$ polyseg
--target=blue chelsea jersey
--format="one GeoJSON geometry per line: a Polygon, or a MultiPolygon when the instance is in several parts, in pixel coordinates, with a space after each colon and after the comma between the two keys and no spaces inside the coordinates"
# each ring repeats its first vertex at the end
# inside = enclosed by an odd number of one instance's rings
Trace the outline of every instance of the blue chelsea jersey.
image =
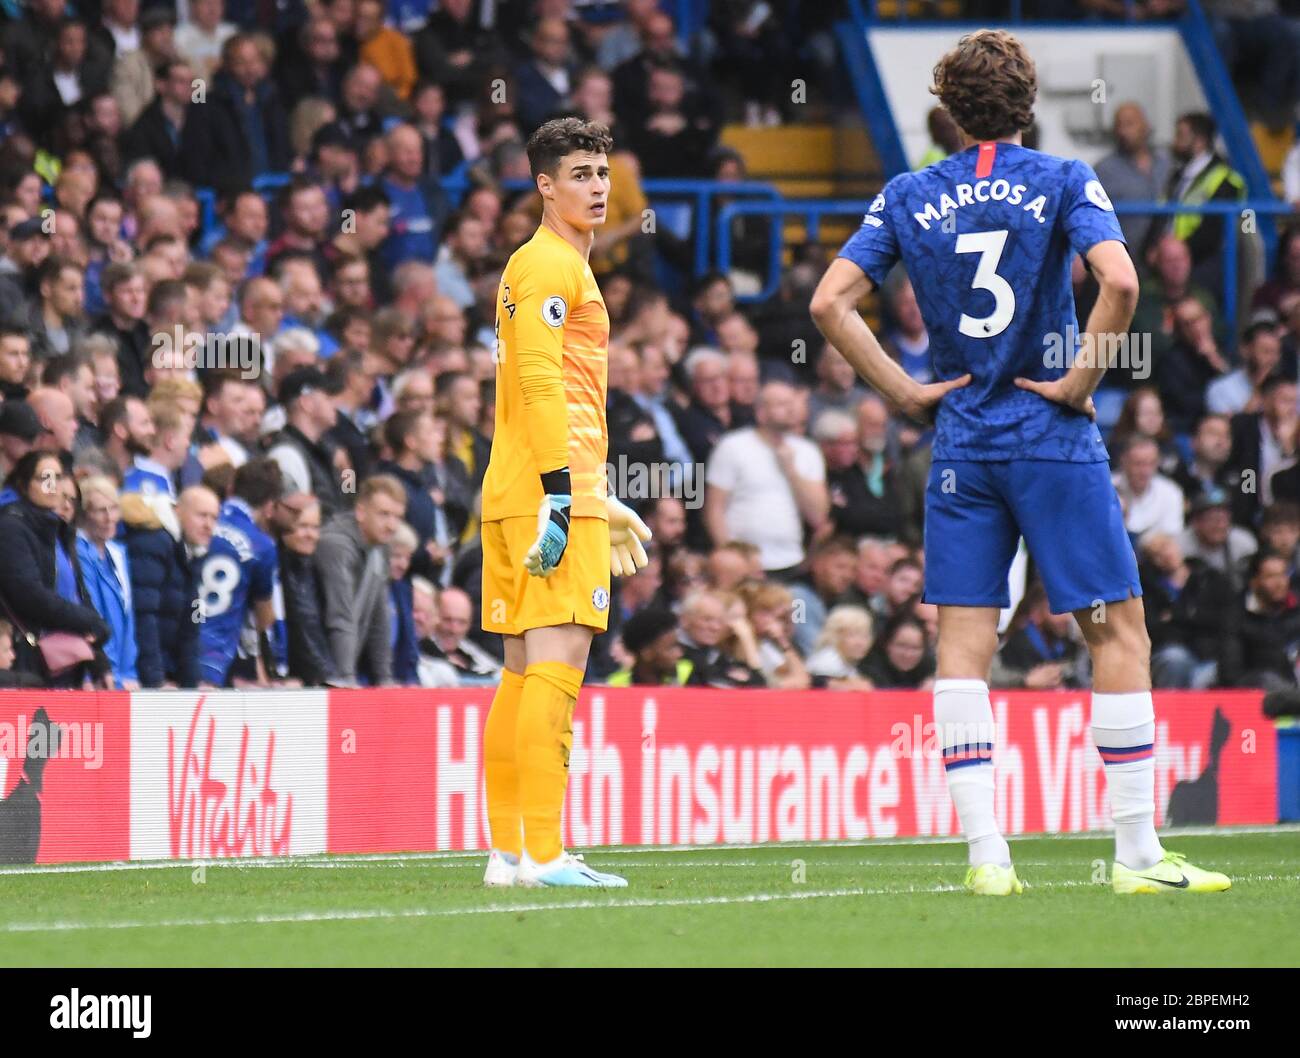
{"type": "Polygon", "coordinates": [[[1016,376],[1047,382],[1064,375],[1076,349],[1078,328],[1071,279],[1071,260],[1104,240],[1124,241],[1113,207],[1091,166],[1006,143],[983,143],[922,169],[894,177],[871,205],[862,225],[839,252],[880,287],[895,262],[903,261],[928,330],[936,380],[949,380],[970,372],[972,383],[945,395],[938,408],[934,454],[935,459],[991,461],[1037,459],[1089,463],[1108,459],[1099,431],[1087,417],[1015,386],[1016,376]]]}
{"type": "Polygon", "coordinates": [[[225,684],[229,669],[238,651],[246,619],[254,603],[272,598],[278,583],[277,548],[272,538],[258,527],[247,504],[235,497],[223,503],[209,551],[202,561],[199,589],[200,613],[199,647],[202,678],[218,686],[225,684]]]}

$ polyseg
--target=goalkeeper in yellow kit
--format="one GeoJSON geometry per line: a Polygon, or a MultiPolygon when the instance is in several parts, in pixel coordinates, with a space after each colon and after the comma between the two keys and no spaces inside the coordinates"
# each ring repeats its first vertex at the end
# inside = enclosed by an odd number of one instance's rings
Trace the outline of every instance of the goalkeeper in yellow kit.
{"type": "Polygon", "coordinates": [[[572,734],[572,715],[594,633],[607,629],[610,574],[630,574],[647,563],[642,543],[651,536],[643,521],[606,492],[606,384],[609,317],[588,260],[596,226],[604,222],[609,186],[610,135],[606,127],[571,117],[548,122],[531,135],[527,148],[531,171],[544,202],[541,226],[507,263],[498,294],[495,434],[482,497],[483,628],[505,636],[505,668],[485,725],[484,748],[488,812],[492,844],[485,885],[622,887],[625,879],[595,870],[562,849],[561,824],[572,734]]]}

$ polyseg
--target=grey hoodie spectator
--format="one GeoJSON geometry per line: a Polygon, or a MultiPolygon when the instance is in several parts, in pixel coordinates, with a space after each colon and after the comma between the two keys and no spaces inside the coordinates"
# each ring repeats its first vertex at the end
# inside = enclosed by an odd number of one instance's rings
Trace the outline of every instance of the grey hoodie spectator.
{"type": "Polygon", "coordinates": [[[362,483],[354,510],[337,513],[324,527],[314,559],[324,596],[323,616],[331,652],[342,683],[356,684],[363,667],[373,685],[387,684],[392,682],[392,654],[389,636],[388,593],[389,571],[386,548],[406,510],[406,492],[401,484],[387,475],[378,475],[362,483]]]}

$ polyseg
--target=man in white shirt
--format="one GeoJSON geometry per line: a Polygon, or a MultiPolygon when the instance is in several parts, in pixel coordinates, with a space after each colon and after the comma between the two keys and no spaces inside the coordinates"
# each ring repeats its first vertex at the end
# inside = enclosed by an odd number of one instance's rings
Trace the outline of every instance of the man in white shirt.
{"type": "Polygon", "coordinates": [[[1240,367],[1210,383],[1206,391],[1206,408],[1210,413],[1226,415],[1258,411],[1261,403],[1260,385],[1277,370],[1283,355],[1275,318],[1262,318],[1250,324],[1242,336],[1239,346],[1240,367]]]}
{"type": "Polygon", "coordinates": [[[1119,473],[1115,475],[1114,482],[1125,513],[1125,526],[1128,532],[1139,539],[1148,532],[1157,532],[1179,536],[1184,528],[1184,498],[1182,492],[1172,480],[1158,473],[1159,449],[1154,441],[1145,437],[1134,437],[1122,454],[1119,473]]]}
{"type": "Polygon", "coordinates": [[[783,572],[799,565],[804,559],[803,541],[805,525],[815,532],[829,516],[829,501],[824,460],[815,443],[791,432],[800,411],[794,388],[783,382],[770,382],[761,389],[756,410],[756,426],[728,433],[719,442],[707,463],[705,513],[707,528],[716,547],[735,539],[757,545],[764,571],[783,572]]]}
{"type": "Polygon", "coordinates": [[[178,12],[183,21],[175,34],[176,49],[180,56],[192,66],[196,76],[204,78],[210,77],[219,65],[222,45],[238,30],[235,25],[222,21],[224,0],[192,0],[188,5],[188,20],[178,12]]]}

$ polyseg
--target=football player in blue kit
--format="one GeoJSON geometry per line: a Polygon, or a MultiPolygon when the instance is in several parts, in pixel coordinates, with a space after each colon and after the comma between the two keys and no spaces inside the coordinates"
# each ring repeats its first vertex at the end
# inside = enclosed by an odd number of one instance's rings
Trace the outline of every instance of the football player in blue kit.
{"type": "Polygon", "coordinates": [[[1116,840],[1111,883],[1116,893],[1207,892],[1229,889],[1229,879],[1163,849],[1154,826],[1154,721],[1147,636],[1137,568],[1091,401],[1118,341],[1128,330],[1138,297],[1138,280],[1111,203],[1090,165],[1024,148],[1020,133],[1030,125],[1037,84],[1034,63],[1019,40],[1004,31],[982,30],[965,36],[935,67],[933,91],[961,129],[966,148],[927,168],[891,179],[821,280],[810,307],[819,329],[869,383],[905,415],[935,424],[932,470],[925,501],[925,600],[940,608],[934,710],[950,793],[970,849],[966,888],[990,896],[1023,891],[994,814],[994,724],[986,679],[997,644],[998,611],[1009,605],[1008,572],[1022,535],[1044,583],[1054,613],[1074,612],[1090,651],[1094,677],[1090,728],[1106,773],[1116,840]],[[856,308],[900,260],[907,271],[929,333],[936,382],[919,385],[886,354],[856,308]],[[1077,328],[1070,267],[1078,253],[1100,286],[1098,299],[1067,364],[1060,350],[1077,328]]]}

